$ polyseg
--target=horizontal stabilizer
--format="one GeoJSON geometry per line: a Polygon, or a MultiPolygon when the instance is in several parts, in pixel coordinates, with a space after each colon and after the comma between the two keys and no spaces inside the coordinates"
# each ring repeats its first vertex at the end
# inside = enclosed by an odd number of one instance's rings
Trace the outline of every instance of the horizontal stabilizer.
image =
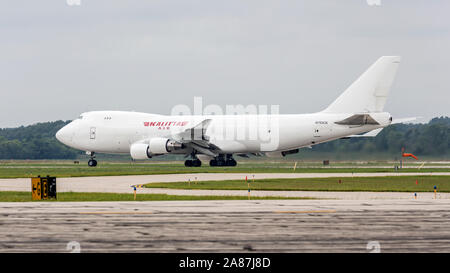
{"type": "Polygon", "coordinates": [[[341,121],[335,122],[336,124],[343,125],[379,125],[379,123],[375,120],[368,114],[358,114],[354,115],[341,121]]]}
{"type": "Polygon", "coordinates": [[[373,130],[363,134],[356,135],[352,135],[348,136],[348,138],[365,137],[374,137],[378,135],[384,128],[379,128],[374,130],[373,130]]]}

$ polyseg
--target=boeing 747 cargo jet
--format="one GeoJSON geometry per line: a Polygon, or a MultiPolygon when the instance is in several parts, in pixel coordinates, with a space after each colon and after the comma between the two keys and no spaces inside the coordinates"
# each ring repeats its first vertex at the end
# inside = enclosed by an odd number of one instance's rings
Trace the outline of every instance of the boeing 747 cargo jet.
{"type": "Polygon", "coordinates": [[[300,148],[307,147],[332,140],[351,137],[374,136],[390,124],[408,121],[413,119],[393,120],[391,115],[383,110],[401,58],[397,56],[382,56],[331,104],[325,110],[312,114],[265,115],[164,115],[119,111],[96,111],[84,113],[57,132],[56,137],[59,141],[73,148],[85,151],[90,157],[88,166],[96,166],[95,153],[130,154],[134,160],[143,160],[166,154],[185,154],[188,158],[185,162],[185,166],[201,167],[201,162],[208,159],[210,166],[237,166],[233,155],[245,157],[249,155],[284,156],[288,154],[298,153],[300,148]]]}

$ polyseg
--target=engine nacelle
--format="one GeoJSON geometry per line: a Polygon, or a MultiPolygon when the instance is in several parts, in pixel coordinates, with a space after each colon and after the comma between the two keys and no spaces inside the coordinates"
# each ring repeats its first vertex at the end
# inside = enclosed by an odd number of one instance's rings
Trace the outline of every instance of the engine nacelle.
{"type": "Polygon", "coordinates": [[[151,138],[148,144],[142,143],[138,143],[130,145],[130,154],[132,158],[136,160],[140,160],[152,158],[152,156],[166,154],[172,152],[176,150],[184,149],[185,147],[183,144],[167,138],[151,138]]]}
{"type": "Polygon", "coordinates": [[[184,148],[183,144],[167,138],[151,138],[149,142],[149,150],[151,154],[164,154],[172,152],[176,150],[179,150],[184,148]]]}
{"type": "Polygon", "coordinates": [[[132,144],[130,147],[130,154],[133,159],[138,160],[142,160],[151,158],[152,156],[149,150],[149,146],[148,144],[140,143],[135,143],[137,144],[132,144]]]}

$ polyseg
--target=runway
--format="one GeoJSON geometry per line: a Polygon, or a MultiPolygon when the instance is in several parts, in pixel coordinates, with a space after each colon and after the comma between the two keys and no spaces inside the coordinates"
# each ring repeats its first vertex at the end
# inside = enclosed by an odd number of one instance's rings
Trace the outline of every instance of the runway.
{"type": "Polygon", "coordinates": [[[50,202],[0,203],[0,252],[69,252],[68,243],[79,245],[81,252],[369,252],[368,245],[378,245],[381,252],[450,252],[450,200],[277,200],[245,201],[166,201],[144,202],[50,202]]]}
{"type": "MultiPolygon", "coordinates": [[[[447,171],[437,173],[332,173],[223,173],[172,174],[156,175],[118,176],[83,177],[57,178],[57,188],[58,192],[99,192],[122,193],[132,193],[131,185],[161,182],[205,181],[224,180],[244,180],[246,176],[250,179],[281,178],[310,178],[333,177],[363,177],[386,176],[417,176],[440,175],[450,175],[447,171]]],[[[252,191],[252,196],[272,196],[295,197],[303,197],[364,200],[371,199],[412,199],[412,193],[401,193],[391,192],[387,193],[361,192],[336,192],[288,191],[252,191]]],[[[139,188],[137,193],[163,193],[177,195],[243,195],[247,196],[247,191],[205,190],[191,190],[159,189],[139,188]]],[[[30,178],[20,178],[18,179],[0,179],[0,191],[31,191],[30,178]]],[[[420,193],[418,198],[431,199],[435,196],[431,193],[420,193]]],[[[450,199],[450,193],[439,193],[439,198],[444,199],[450,199]]]]}

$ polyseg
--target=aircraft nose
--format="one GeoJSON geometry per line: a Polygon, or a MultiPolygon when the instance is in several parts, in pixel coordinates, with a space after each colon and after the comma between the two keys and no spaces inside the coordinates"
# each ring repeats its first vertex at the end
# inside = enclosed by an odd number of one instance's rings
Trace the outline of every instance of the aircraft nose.
{"type": "Polygon", "coordinates": [[[71,141],[71,132],[70,127],[69,129],[67,124],[66,126],[65,126],[59,130],[57,132],[55,136],[56,136],[57,140],[64,144],[68,145],[71,141]]]}

